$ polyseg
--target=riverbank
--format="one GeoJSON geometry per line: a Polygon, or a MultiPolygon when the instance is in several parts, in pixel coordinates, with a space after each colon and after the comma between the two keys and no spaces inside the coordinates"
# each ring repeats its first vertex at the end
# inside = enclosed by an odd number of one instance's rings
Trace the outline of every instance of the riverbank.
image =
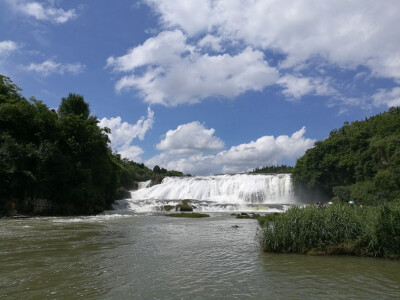
{"type": "Polygon", "coordinates": [[[343,204],[336,204],[323,208],[312,206],[302,208],[298,207],[292,207],[283,214],[260,217],[259,222],[261,228],[259,235],[260,244],[266,252],[287,253],[298,253],[316,255],[332,255],[341,254],[400,259],[400,203],[391,203],[376,207],[351,206],[343,204]]]}

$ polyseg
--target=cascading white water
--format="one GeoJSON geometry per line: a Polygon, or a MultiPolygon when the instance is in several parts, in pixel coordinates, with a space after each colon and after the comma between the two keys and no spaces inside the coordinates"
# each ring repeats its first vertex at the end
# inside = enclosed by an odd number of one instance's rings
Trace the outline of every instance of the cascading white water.
{"type": "Polygon", "coordinates": [[[295,204],[291,179],[290,174],[262,175],[239,174],[235,175],[226,175],[195,177],[168,177],[163,180],[161,184],[149,187],[149,182],[143,183],[139,185],[139,189],[131,192],[131,199],[127,199],[129,209],[138,212],[161,211],[165,205],[170,205],[175,206],[180,200],[187,199],[192,199],[196,211],[242,211],[267,210],[274,206],[278,206],[282,207],[283,204],[295,204]]]}
{"type": "Polygon", "coordinates": [[[146,200],[150,199],[163,200],[179,200],[188,199],[212,201],[222,203],[285,203],[292,202],[292,189],[291,178],[289,174],[267,175],[257,175],[240,174],[236,175],[225,175],[201,177],[168,177],[163,180],[161,184],[148,188],[143,188],[131,193],[133,200],[146,200]]]}

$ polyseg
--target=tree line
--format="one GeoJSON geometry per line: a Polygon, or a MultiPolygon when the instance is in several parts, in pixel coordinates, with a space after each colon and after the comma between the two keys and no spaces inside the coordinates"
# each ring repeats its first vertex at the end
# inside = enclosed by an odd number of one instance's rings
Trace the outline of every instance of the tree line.
{"type": "Polygon", "coordinates": [[[346,122],[341,128],[331,131],[327,139],[315,143],[314,147],[306,151],[305,155],[298,160],[292,173],[293,180],[297,194],[306,197],[314,194],[342,201],[352,201],[359,203],[374,205],[400,198],[400,107],[392,107],[386,112],[367,118],[363,121],[356,121],[350,124],[346,122]]]}
{"type": "Polygon", "coordinates": [[[44,199],[51,204],[47,213],[60,215],[87,214],[97,213],[109,208],[117,196],[118,187],[134,188],[135,182],[168,176],[184,176],[180,172],[156,168],[153,172],[143,164],[121,158],[119,154],[113,153],[109,145],[108,128],[100,128],[98,118],[90,113],[89,105],[81,95],[71,93],[67,97],[62,99],[57,111],[49,108],[42,102],[33,97],[26,99],[20,93],[21,89],[14,84],[8,77],[0,75],[0,214],[6,214],[12,208],[24,213],[31,213],[33,203],[39,199],[44,199]]]}
{"type": "Polygon", "coordinates": [[[280,165],[274,165],[270,166],[258,167],[249,172],[251,174],[276,174],[280,173],[281,174],[286,173],[290,173],[293,171],[293,167],[292,166],[288,166],[284,164],[280,165]]]}

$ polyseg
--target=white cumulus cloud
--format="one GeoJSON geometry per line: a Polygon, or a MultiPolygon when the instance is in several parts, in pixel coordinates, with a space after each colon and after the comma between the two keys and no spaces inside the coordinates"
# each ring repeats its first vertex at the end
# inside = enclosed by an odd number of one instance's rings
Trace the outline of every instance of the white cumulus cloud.
{"type": "MultiPolygon", "coordinates": [[[[158,18],[161,32],[129,50],[125,55],[109,57],[106,64],[115,71],[123,73],[116,84],[116,90],[133,89],[148,103],[172,106],[189,103],[195,103],[207,98],[233,98],[248,91],[261,91],[267,87],[276,84],[282,88],[282,93],[288,100],[298,100],[307,95],[320,95],[329,97],[328,106],[334,102],[344,107],[355,102],[341,100],[349,98],[360,98],[365,89],[360,85],[358,94],[348,95],[348,82],[356,82],[359,68],[373,79],[378,77],[400,82],[400,27],[397,22],[400,11],[400,2],[396,0],[387,0],[383,3],[372,0],[349,0],[326,1],[304,0],[206,0],[202,1],[168,0],[144,0],[152,9],[158,18]],[[344,73],[350,71],[354,72],[354,79],[344,73]]],[[[379,87],[370,87],[378,93],[379,87]]]]}
{"type": "Polygon", "coordinates": [[[140,155],[144,153],[143,149],[138,146],[134,145],[122,145],[117,151],[121,156],[122,158],[126,158],[135,162],[141,162],[142,160],[140,155]]]}
{"type": "Polygon", "coordinates": [[[152,128],[154,121],[154,112],[148,107],[147,113],[147,117],[141,117],[135,124],[131,124],[127,122],[122,121],[121,117],[109,118],[102,118],[99,122],[99,127],[107,127],[112,131],[108,135],[111,142],[111,146],[113,150],[119,153],[122,157],[130,159],[136,161],[141,161],[140,156],[143,152],[141,148],[135,145],[132,145],[133,140],[136,139],[143,140],[148,130],[152,128]]]}
{"type": "Polygon", "coordinates": [[[54,23],[59,23],[59,24],[67,22],[67,21],[75,19],[77,16],[75,9],[65,10],[61,8],[55,8],[51,1],[47,6],[41,3],[36,1],[14,0],[7,0],[8,3],[17,11],[21,13],[34,18],[41,21],[48,21],[54,23]]]}
{"type": "MultiPolygon", "coordinates": [[[[307,149],[311,148],[315,142],[315,140],[304,137],[305,131],[304,127],[289,136],[283,135],[277,137],[271,136],[264,136],[254,141],[247,143],[234,146],[227,150],[220,151],[215,154],[209,154],[200,151],[195,153],[172,151],[164,151],[146,162],[149,166],[159,165],[169,169],[179,170],[185,173],[189,173],[197,175],[205,175],[223,173],[234,173],[247,171],[250,169],[261,166],[278,164],[288,161],[293,162],[299,157],[303,155],[307,149]]],[[[179,150],[178,145],[174,145],[174,150],[179,150]]]]}
{"type": "Polygon", "coordinates": [[[283,76],[276,82],[284,88],[282,92],[288,99],[293,99],[297,100],[304,96],[309,94],[322,95],[333,95],[337,92],[331,87],[328,79],[316,78],[307,77],[301,76],[296,76],[288,74],[288,75],[283,76]]]}
{"type": "Polygon", "coordinates": [[[220,150],[224,147],[224,143],[217,137],[213,136],[215,132],[215,129],[206,129],[203,125],[196,121],[186,124],[180,125],[174,130],[170,130],[166,133],[165,138],[155,147],[159,150],[168,151],[174,154],[189,154],[209,152],[214,152],[220,150]]]}
{"type": "Polygon", "coordinates": [[[289,67],[302,63],[314,56],[319,56],[342,67],[355,67],[359,65],[369,66],[376,75],[400,78],[399,68],[400,58],[398,50],[400,46],[400,26],[398,26],[398,16],[400,12],[400,2],[396,0],[387,0],[383,3],[378,1],[368,0],[350,1],[346,0],[328,1],[301,0],[297,1],[285,0],[220,0],[205,0],[200,3],[191,1],[148,0],[146,2],[159,14],[161,22],[165,28],[179,28],[189,36],[193,37],[209,32],[215,32],[220,37],[231,40],[241,41],[245,44],[256,48],[271,49],[286,55],[286,59],[282,62],[282,66],[289,67]]]}
{"type": "Polygon", "coordinates": [[[156,37],[148,39],[144,44],[132,49],[125,55],[117,58],[113,57],[108,58],[107,65],[117,71],[131,72],[133,74],[124,76],[117,82],[116,87],[117,91],[132,88],[138,90],[146,102],[153,104],[162,104],[168,106],[175,106],[180,104],[195,103],[210,97],[219,97],[232,98],[249,90],[260,91],[266,86],[274,84],[279,76],[278,71],[268,65],[262,52],[249,47],[235,55],[226,54],[216,55],[200,54],[194,47],[187,44],[185,35],[180,30],[162,32],[156,37]]]}
{"type": "Polygon", "coordinates": [[[55,61],[51,59],[50,59],[40,63],[32,63],[27,66],[22,67],[28,71],[33,71],[38,73],[43,76],[47,76],[51,74],[58,74],[62,75],[67,74],[78,74],[83,72],[85,68],[85,65],[79,63],[67,64],[63,64],[55,61]]]}
{"type": "Polygon", "coordinates": [[[186,37],[179,29],[174,31],[170,31],[162,32],[155,37],[147,39],[143,44],[129,50],[127,54],[120,57],[109,57],[107,60],[107,65],[112,67],[117,71],[134,71],[136,68],[148,65],[167,65],[179,62],[180,56],[186,53],[189,53],[194,49],[186,44],[186,37]]]}

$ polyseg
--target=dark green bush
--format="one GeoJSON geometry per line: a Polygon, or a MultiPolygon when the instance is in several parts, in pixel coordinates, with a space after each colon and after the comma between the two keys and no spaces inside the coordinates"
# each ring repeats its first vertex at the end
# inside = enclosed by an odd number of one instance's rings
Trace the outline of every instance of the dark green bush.
{"type": "Polygon", "coordinates": [[[399,206],[394,204],[390,206],[386,205],[382,208],[353,206],[342,204],[335,204],[323,209],[312,206],[303,208],[295,207],[278,216],[261,217],[259,221],[261,228],[259,235],[261,245],[266,252],[273,252],[311,253],[365,255],[376,257],[400,257],[400,211],[399,206]]]}

